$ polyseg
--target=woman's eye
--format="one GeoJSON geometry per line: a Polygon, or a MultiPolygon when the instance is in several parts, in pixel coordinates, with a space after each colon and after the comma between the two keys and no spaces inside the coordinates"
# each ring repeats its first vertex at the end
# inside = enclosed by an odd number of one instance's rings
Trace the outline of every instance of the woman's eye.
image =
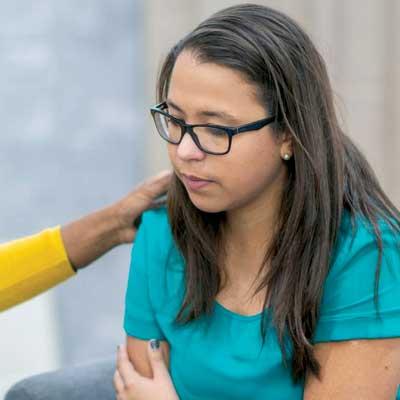
{"type": "Polygon", "coordinates": [[[211,127],[207,127],[207,132],[212,135],[217,136],[226,135],[226,132],[224,130],[217,128],[211,127]]]}

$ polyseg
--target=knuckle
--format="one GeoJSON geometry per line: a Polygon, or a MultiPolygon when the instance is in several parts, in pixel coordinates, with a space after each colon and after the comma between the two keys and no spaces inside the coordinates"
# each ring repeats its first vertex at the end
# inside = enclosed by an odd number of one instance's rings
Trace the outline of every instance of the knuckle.
{"type": "Polygon", "coordinates": [[[125,387],[125,392],[129,398],[135,398],[137,393],[137,389],[136,385],[132,382],[131,383],[127,383],[125,387]]]}
{"type": "Polygon", "coordinates": [[[126,389],[130,391],[130,392],[134,392],[134,391],[136,388],[135,382],[131,380],[128,380],[126,383],[126,389]]]}
{"type": "Polygon", "coordinates": [[[117,370],[121,378],[122,377],[124,376],[124,367],[122,362],[120,362],[117,366],[117,370]]]}

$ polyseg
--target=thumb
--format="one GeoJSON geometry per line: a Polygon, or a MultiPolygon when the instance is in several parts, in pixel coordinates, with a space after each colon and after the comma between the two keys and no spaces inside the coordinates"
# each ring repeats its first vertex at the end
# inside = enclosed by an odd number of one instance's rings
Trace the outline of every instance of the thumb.
{"type": "Polygon", "coordinates": [[[150,361],[153,373],[153,377],[159,379],[166,379],[170,380],[170,375],[163,356],[163,352],[160,346],[160,341],[156,339],[151,339],[148,343],[148,354],[150,361]]]}
{"type": "Polygon", "coordinates": [[[158,196],[164,194],[167,190],[169,186],[172,176],[172,171],[168,170],[165,170],[150,178],[140,185],[136,190],[149,201],[154,200],[158,196]]]}

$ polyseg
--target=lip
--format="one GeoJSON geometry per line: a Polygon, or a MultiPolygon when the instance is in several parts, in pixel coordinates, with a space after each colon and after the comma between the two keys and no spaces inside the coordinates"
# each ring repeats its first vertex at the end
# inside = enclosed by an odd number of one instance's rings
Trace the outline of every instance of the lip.
{"type": "Polygon", "coordinates": [[[206,181],[211,182],[211,180],[204,178],[193,175],[190,175],[182,173],[182,177],[183,176],[188,179],[195,181],[206,181]]]}
{"type": "Polygon", "coordinates": [[[213,183],[213,181],[204,179],[196,176],[182,174],[182,177],[187,187],[192,190],[198,190],[212,183],[213,183]]]}

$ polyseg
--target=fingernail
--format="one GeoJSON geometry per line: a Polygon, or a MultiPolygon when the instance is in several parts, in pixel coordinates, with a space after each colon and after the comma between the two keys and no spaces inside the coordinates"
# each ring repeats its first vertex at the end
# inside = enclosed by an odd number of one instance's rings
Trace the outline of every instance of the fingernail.
{"type": "Polygon", "coordinates": [[[155,339],[151,339],[150,341],[150,345],[153,351],[154,350],[158,350],[160,346],[160,344],[159,340],[155,339]]]}

